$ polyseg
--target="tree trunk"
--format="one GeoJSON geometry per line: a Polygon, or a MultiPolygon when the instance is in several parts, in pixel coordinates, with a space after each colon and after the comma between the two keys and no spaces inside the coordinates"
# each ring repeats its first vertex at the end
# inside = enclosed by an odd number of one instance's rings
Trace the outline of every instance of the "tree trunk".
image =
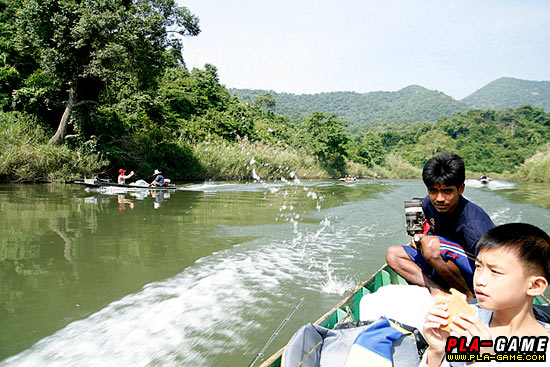
{"type": "Polygon", "coordinates": [[[57,130],[55,134],[49,141],[50,144],[62,144],[66,135],[67,126],[72,113],[72,111],[75,105],[76,92],[73,86],[71,86],[69,92],[69,99],[66,106],[57,130]]]}

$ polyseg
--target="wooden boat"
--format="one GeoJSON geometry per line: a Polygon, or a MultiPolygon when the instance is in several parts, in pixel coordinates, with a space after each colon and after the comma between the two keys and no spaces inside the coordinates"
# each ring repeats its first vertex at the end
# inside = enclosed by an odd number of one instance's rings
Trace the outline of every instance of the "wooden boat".
{"type": "Polygon", "coordinates": [[[110,187],[117,188],[121,188],[127,191],[148,189],[149,190],[175,190],[177,185],[172,184],[168,184],[168,186],[161,187],[157,187],[146,185],[123,184],[119,184],[114,182],[99,181],[95,179],[86,179],[83,181],[74,181],[73,183],[85,186],[91,188],[97,188],[97,189],[110,187]]]}
{"type": "MultiPolygon", "coordinates": [[[[333,329],[336,325],[350,321],[355,322],[360,320],[359,315],[359,307],[361,298],[367,294],[376,292],[380,287],[392,284],[408,284],[406,280],[399,275],[386,264],[385,264],[366,281],[315,322],[314,324],[322,326],[326,328],[333,329]]],[[[284,346],[261,364],[260,367],[279,367],[281,364],[282,354],[285,348],[284,346]]],[[[533,303],[536,305],[549,305],[542,297],[536,297],[533,303]]]]}

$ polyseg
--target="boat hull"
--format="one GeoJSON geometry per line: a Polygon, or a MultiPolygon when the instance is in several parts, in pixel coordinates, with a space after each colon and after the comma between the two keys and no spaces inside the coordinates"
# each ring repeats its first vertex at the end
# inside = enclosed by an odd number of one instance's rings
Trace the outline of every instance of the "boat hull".
{"type": "Polygon", "coordinates": [[[145,189],[150,190],[176,190],[176,185],[170,185],[162,187],[146,186],[135,185],[121,184],[109,182],[101,182],[93,181],[95,182],[77,181],[73,183],[85,186],[91,188],[105,188],[109,187],[122,188],[129,191],[134,190],[141,190],[145,189]]]}
{"type": "MultiPolygon", "coordinates": [[[[329,329],[333,329],[338,324],[350,321],[355,322],[360,320],[359,315],[359,307],[361,298],[365,295],[376,292],[380,287],[393,284],[408,284],[406,280],[399,275],[385,263],[384,265],[367,280],[314,323],[329,329]]],[[[277,367],[281,366],[282,354],[285,348],[283,347],[261,364],[260,367],[277,367]]],[[[549,303],[540,297],[536,297],[532,303],[536,305],[546,305],[549,303]]]]}

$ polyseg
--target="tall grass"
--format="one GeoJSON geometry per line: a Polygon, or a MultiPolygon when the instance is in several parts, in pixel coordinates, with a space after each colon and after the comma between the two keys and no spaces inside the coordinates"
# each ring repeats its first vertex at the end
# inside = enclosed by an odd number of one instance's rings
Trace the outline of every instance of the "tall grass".
{"type": "Polygon", "coordinates": [[[192,145],[193,156],[198,162],[201,168],[201,172],[196,172],[196,175],[203,179],[225,179],[230,180],[273,179],[300,177],[298,178],[324,178],[329,177],[327,170],[322,167],[314,157],[290,148],[276,147],[258,142],[252,142],[245,138],[235,142],[229,142],[220,139],[216,139],[200,142],[192,145]]]}
{"type": "Polygon", "coordinates": [[[81,178],[85,176],[91,176],[99,172],[108,163],[96,154],[84,152],[82,148],[72,149],[66,146],[60,146],[47,144],[49,135],[46,130],[34,121],[27,115],[20,113],[0,113],[0,182],[31,182],[42,181],[59,182],[81,178]]]}
{"type": "Polygon", "coordinates": [[[410,163],[404,160],[399,156],[393,153],[389,153],[386,159],[383,166],[375,166],[373,170],[378,173],[379,177],[384,178],[398,179],[405,178],[421,178],[422,174],[422,169],[414,166],[410,163]]]}
{"type": "Polygon", "coordinates": [[[346,161],[346,174],[358,178],[372,178],[374,175],[375,171],[367,167],[366,165],[359,163],[351,161],[346,161]]]}
{"type": "MultiPolygon", "coordinates": [[[[220,139],[205,141],[192,145],[192,154],[202,168],[202,172],[195,172],[194,176],[203,179],[228,179],[232,180],[271,179],[289,178],[295,176],[301,178],[337,178],[313,156],[301,151],[287,147],[275,147],[258,142],[253,142],[245,139],[232,143],[220,139]]],[[[421,170],[394,154],[389,154],[384,165],[370,168],[362,164],[346,161],[346,174],[360,178],[372,178],[376,172],[381,178],[421,178],[421,170]]]]}
{"type": "Polygon", "coordinates": [[[512,177],[512,178],[523,181],[546,182],[550,182],[550,146],[547,145],[545,150],[537,153],[523,163],[512,177]]]}

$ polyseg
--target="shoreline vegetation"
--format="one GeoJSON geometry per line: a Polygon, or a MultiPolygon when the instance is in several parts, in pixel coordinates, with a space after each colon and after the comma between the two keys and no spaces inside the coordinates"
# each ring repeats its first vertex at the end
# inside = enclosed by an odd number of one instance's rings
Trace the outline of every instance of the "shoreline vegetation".
{"type": "MultiPolygon", "coordinates": [[[[451,151],[460,155],[471,172],[483,172],[495,177],[544,182],[550,182],[550,122],[550,113],[529,105],[495,111],[473,109],[439,117],[436,121],[412,122],[395,116],[413,116],[415,111],[435,108],[429,101],[416,99],[386,111],[396,118],[352,126],[335,114],[314,111],[300,117],[276,114],[276,101],[270,93],[262,93],[247,101],[241,100],[219,82],[217,67],[209,64],[188,71],[185,65],[182,38],[200,34],[199,18],[173,0],[86,2],[58,1],[0,1],[0,136],[0,182],[66,182],[87,177],[116,178],[118,169],[133,170],[139,178],[149,178],[156,168],[175,181],[329,178],[335,179],[349,175],[361,178],[420,178],[424,162],[440,152],[451,151]]],[[[380,100],[381,106],[391,106],[387,100],[380,100]]],[[[340,108],[338,99],[329,103],[340,108]]]]}
{"type": "MultiPolygon", "coordinates": [[[[197,142],[191,142],[181,138],[173,142],[179,156],[184,162],[185,172],[167,169],[173,179],[179,181],[204,181],[208,180],[223,181],[232,181],[312,179],[337,179],[347,174],[360,178],[372,179],[376,173],[380,179],[421,179],[421,168],[406,160],[397,153],[384,151],[383,157],[378,157],[378,164],[369,165],[351,160],[348,155],[337,157],[342,159],[339,167],[323,164],[317,155],[309,154],[304,150],[286,145],[272,145],[245,137],[230,141],[215,135],[210,135],[197,142]]],[[[18,112],[0,113],[0,182],[49,182],[60,183],[96,176],[115,179],[117,166],[112,166],[104,153],[98,151],[89,145],[71,146],[67,144],[59,145],[48,143],[52,131],[37,122],[33,116],[18,112]]],[[[550,148],[547,144],[543,149],[527,159],[513,172],[467,171],[467,177],[477,179],[483,172],[496,179],[505,179],[521,182],[550,182],[550,148]]],[[[146,167],[138,165],[143,156],[138,153],[134,164],[127,163],[126,166],[140,173],[142,177],[146,177],[153,166],[149,163],[146,167]]],[[[129,156],[136,155],[136,152],[125,151],[129,156]]],[[[433,152],[444,151],[444,147],[433,152]]]]}
{"type": "MultiPolygon", "coordinates": [[[[65,145],[53,145],[48,142],[51,132],[37,124],[31,116],[21,113],[0,113],[0,182],[67,182],[93,176],[109,177],[109,162],[102,153],[91,152],[86,146],[72,147],[65,145]]],[[[293,179],[338,179],[342,174],[320,163],[317,157],[290,147],[274,147],[258,141],[251,141],[246,137],[232,142],[216,137],[211,136],[206,140],[193,144],[182,142],[189,150],[187,159],[197,165],[191,170],[181,174],[188,181],[212,180],[223,181],[229,180],[236,181],[293,179]]],[[[371,166],[345,159],[343,168],[347,174],[360,178],[372,179],[375,173],[382,179],[421,179],[421,168],[405,160],[395,153],[388,153],[380,164],[371,166]]],[[[530,182],[550,182],[550,150],[547,145],[544,150],[527,159],[515,172],[487,173],[493,178],[530,182]]],[[[467,177],[477,179],[482,172],[467,171],[467,177]]],[[[141,171],[146,175],[145,170],[137,167],[132,169],[141,171]]],[[[183,180],[175,173],[176,180],[183,180]]]]}

